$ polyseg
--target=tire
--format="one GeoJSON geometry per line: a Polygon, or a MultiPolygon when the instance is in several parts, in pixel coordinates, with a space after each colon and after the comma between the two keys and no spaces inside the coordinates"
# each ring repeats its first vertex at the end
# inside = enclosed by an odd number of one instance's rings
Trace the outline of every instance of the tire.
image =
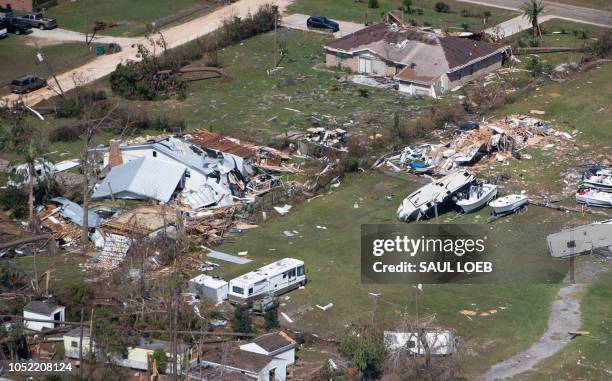
{"type": "Polygon", "coordinates": [[[16,35],[20,35],[21,34],[21,30],[20,29],[16,29],[15,32],[16,35]]]}
{"type": "Polygon", "coordinates": [[[40,30],[45,30],[45,26],[42,24],[40,24],[39,27],[40,30]]]}

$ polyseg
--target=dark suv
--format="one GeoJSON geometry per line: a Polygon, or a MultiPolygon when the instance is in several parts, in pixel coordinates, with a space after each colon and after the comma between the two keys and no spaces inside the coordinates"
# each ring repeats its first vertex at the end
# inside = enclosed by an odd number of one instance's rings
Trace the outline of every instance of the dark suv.
{"type": "Polygon", "coordinates": [[[327,29],[335,33],[339,31],[339,24],[323,16],[312,16],[307,19],[307,28],[327,29]]]}
{"type": "Polygon", "coordinates": [[[22,94],[30,92],[41,88],[47,86],[47,80],[40,77],[32,75],[26,75],[16,79],[12,81],[9,87],[13,93],[18,94],[22,94]]]}
{"type": "Polygon", "coordinates": [[[6,27],[8,33],[12,33],[18,35],[27,34],[31,33],[32,29],[30,26],[17,18],[13,17],[8,17],[5,21],[6,27]]]}

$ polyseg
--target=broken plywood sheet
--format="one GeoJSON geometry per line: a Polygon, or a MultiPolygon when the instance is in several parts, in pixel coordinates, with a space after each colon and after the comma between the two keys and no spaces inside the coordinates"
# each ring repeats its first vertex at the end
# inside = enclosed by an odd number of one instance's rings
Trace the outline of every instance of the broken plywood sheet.
{"type": "Polygon", "coordinates": [[[174,208],[164,205],[156,206],[141,206],[128,211],[108,221],[101,225],[102,228],[120,233],[129,235],[146,236],[166,227],[174,225],[177,221],[177,212],[174,208]]]}
{"type": "Polygon", "coordinates": [[[246,264],[252,262],[252,260],[220,252],[211,250],[207,255],[207,257],[221,260],[232,263],[239,264],[246,264]]]}

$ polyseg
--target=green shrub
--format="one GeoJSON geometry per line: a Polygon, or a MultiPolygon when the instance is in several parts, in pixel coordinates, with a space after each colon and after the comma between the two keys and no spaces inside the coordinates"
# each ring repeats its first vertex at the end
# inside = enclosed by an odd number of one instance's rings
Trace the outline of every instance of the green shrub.
{"type": "Polygon", "coordinates": [[[160,373],[165,373],[168,363],[168,357],[165,350],[161,348],[156,348],[158,349],[155,349],[152,355],[152,361],[153,359],[156,363],[157,368],[160,373]]]}
{"type": "Polygon", "coordinates": [[[434,9],[437,11],[435,12],[444,13],[449,13],[450,11],[450,6],[447,4],[441,1],[440,1],[436,3],[435,2],[434,9]]]}
{"type": "Polygon", "coordinates": [[[11,210],[11,217],[17,219],[21,219],[25,218],[28,214],[28,194],[25,187],[17,187],[9,186],[2,190],[2,192],[0,195],[0,201],[4,210],[11,210]]]}
{"type": "Polygon", "coordinates": [[[379,1],[377,0],[368,0],[368,8],[375,9],[380,7],[379,1]]]}
{"type": "Polygon", "coordinates": [[[242,305],[237,305],[234,312],[234,317],[232,320],[232,328],[234,332],[249,333],[252,331],[252,324],[248,308],[242,305]]]}
{"type": "Polygon", "coordinates": [[[48,137],[50,142],[70,142],[75,141],[79,139],[82,133],[81,127],[78,125],[68,125],[64,126],[60,126],[50,131],[48,137]]]}

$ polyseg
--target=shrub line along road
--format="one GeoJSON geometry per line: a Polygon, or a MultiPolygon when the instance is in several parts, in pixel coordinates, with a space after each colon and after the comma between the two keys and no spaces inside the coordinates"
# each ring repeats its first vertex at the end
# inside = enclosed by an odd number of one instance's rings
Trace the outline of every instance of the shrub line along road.
{"type": "MultiPolygon", "coordinates": [[[[213,32],[222,26],[223,21],[234,16],[247,17],[249,13],[255,13],[262,5],[270,4],[271,0],[240,0],[232,4],[221,8],[201,17],[161,31],[169,49],[174,48],[213,32]]],[[[64,92],[71,90],[75,87],[75,83],[81,85],[90,83],[112,73],[118,64],[137,59],[137,43],[150,47],[148,40],[144,36],[133,40],[131,44],[122,45],[122,52],[100,56],[77,68],[58,75],[57,78],[64,92]]],[[[47,88],[43,88],[23,96],[12,94],[4,97],[0,100],[0,104],[12,104],[21,98],[25,104],[32,106],[57,95],[55,91],[47,88]]],[[[271,3],[279,5],[279,12],[284,12],[290,0],[275,0],[271,3]]],[[[70,38],[80,38],[81,36],[70,34],[70,38]]],[[[50,86],[55,86],[55,81],[49,80],[50,86]]],[[[121,43],[126,40],[116,39],[121,43]]],[[[66,34],[61,31],[57,35],[66,34]]]]}

